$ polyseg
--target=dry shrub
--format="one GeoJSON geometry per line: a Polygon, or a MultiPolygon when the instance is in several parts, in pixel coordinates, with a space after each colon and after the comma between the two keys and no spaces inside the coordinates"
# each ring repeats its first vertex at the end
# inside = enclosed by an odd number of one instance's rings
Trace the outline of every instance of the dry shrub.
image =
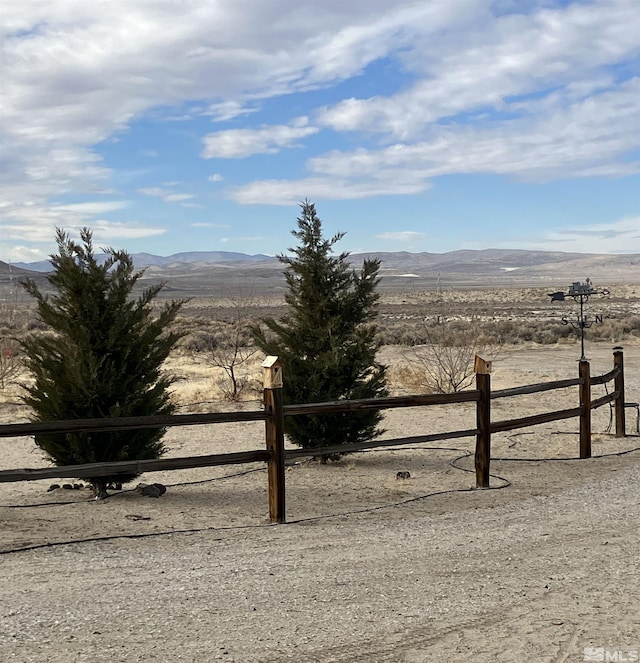
{"type": "Polygon", "coordinates": [[[15,383],[23,368],[22,363],[19,339],[23,334],[27,324],[26,318],[22,316],[20,307],[12,301],[0,303],[0,390],[4,390],[15,383]]]}
{"type": "Polygon", "coordinates": [[[22,369],[22,361],[20,355],[20,347],[18,342],[14,339],[0,336],[0,390],[4,390],[11,385],[15,383],[22,369]]]}
{"type": "Polygon", "coordinates": [[[495,360],[503,353],[505,342],[503,338],[484,329],[476,318],[465,319],[452,319],[442,316],[427,318],[423,321],[422,331],[427,343],[413,346],[407,350],[406,356],[411,359],[420,387],[428,392],[439,393],[455,393],[472,385],[474,377],[474,359],[477,354],[488,360],[495,360]]]}
{"type": "Polygon", "coordinates": [[[391,392],[396,395],[405,394],[419,394],[432,393],[428,385],[425,383],[423,371],[416,367],[414,362],[409,359],[389,366],[387,373],[388,383],[391,392]]]}

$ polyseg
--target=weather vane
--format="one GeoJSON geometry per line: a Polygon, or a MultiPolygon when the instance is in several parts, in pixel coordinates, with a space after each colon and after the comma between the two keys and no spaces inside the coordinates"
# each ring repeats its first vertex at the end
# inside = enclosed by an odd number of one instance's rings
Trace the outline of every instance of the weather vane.
{"type": "Polygon", "coordinates": [[[574,282],[569,288],[567,293],[560,291],[553,293],[549,293],[552,302],[557,301],[563,301],[569,296],[581,305],[579,314],[575,320],[570,320],[566,315],[562,317],[562,324],[566,325],[570,325],[575,329],[580,329],[581,343],[581,361],[586,361],[584,350],[584,330],[590,327],[595,323],[601,323],[603,319],[602,315],[596,314],[592,320],[587,316],[584,315],[584,305],[592,295],[601,295],[606,296],[610,294],[609,289],[597,289],[592,287],[592,283],[590,279],[586,278],[585,282],[574,282]]]}

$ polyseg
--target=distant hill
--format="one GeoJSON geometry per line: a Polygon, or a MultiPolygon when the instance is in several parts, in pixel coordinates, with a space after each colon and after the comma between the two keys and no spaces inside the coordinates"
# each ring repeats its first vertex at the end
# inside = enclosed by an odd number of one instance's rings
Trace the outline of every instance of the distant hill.
{"type": "MultiPolygon", "coordinates": [[[[582,259],[592,259],[597,256],[589,254],[518,250],[487,249],[485,250],[459,250],[440,254],[436,253],[383,252],[359,254],[353,254],[354,259],[368,257],[380,259],[384,268],[404,268],[413,266],[420,269],[436,270],[442,272],[468,273],[476,271],[481,272],[493,271],[494,269],[511,270],[547,265],[560,264],[582,259]]],[[[623,256],[607,256],[617,260],[623,256]]]]}
{"type": "Polygon", "coordinates": [[[16,265],[0,261],[0,275],[4,280],[8,280],[12,277],[19,278],[31,275],[32,270],[26,269],[16,265]]]}
{"type": "Polygon", "coordinates": [[[480,285],[484,279],[488,283],[504,282],[564,279],[582,280],[587,277],[611,283],[617,281],[640,283],[640,254],[591,254],[517,250],[488,249],[484,250],[462,250],[439,254],[431,253],[385,252],[352,255],[354,262],[369,257],[381,259],[381,276],[438,276],[456,281],[471,279],[480,285]]]}
{"type": "MultiPolygon", "coordinates": [[[[146,253],[137,253],[131,254],[137,268],[142,268],[148,266],[169,266],[177,263],[182,264],[234,262],[249,262],[274,260],[271,256],[260,254],[251,255],[237,252],[213,251],[207,251],[201,252],[196,251],[179,253],[168,256],[162,256],[146,253]]],[[[51,263],[46,260],[28,263],[15,263],[13,266],[33,271],[46,272],[51,270],[51,263]]],[[[95,257],[100,261],[106,258],[103,254],[99,254],[95,257]]]]}
{"type": "Polygon", "coordinates": [[[192,252],[183,252],[164,257],[146,253],[131,254],[137,266],[166,265],[177,263],[187,264],[196,263],[244,262],[251,262],[269,260],[274,260],[270,256],[259,254],[250,255],[236,252],[214,251],[196,251],[192,252]]]}

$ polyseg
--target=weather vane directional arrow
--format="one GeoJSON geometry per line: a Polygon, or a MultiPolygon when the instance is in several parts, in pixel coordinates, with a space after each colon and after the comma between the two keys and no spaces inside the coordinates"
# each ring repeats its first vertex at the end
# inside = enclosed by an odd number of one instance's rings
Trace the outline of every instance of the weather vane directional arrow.
{"type": "Polygon", "coordinates": [[[590,327],[595,323],[601,323],[603,319],[602,315],[595,315],[593,321],[584,315],[584,305],[592,295],[601,295],[606,296],[610,294],[609,289],[597,289],[592,286],[592,281],[588,278],[583,282],[574,282],[569,287],[568,292],[560,291],[548,294],[551,298],[551,302],[558,301],[564,301],[568,297],[572,298],[580,304],[580,313],[575,320],[569,320],[567,316],[562,316],[562,324],[566,325],[570,325],[575,329],[580,329],[581,341],[581,361],[586,361],[584,350],[584,330],[590,327]]]}

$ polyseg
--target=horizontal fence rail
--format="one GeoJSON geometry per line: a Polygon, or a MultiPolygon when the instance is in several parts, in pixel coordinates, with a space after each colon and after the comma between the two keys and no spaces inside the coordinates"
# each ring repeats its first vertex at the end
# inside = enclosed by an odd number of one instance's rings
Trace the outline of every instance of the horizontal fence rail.
{"type": "MultiPolygon", "coordinates": [[[[283,405],[281,385],[264,389],[264,409],[248,411],[37,422],[0,425],[0,438],[33,435],[126,430],[241,422],[265,421],[266,448],[239,452],[190,457],[105,462],[59,467],[0,470],[0,483],[68,477],[89,479],[107,475],[137,475],[145,472],[197,468],[257,462],[267,462],[270,518],[274,522],[285,522],[285,459],[318,456],[431,443],[436,441],[476,436],[476,487],[489,487],[490,446],[491,434],[576,417],[580,420],[580,458],[588,458],[591,454],[591,411],[606,404],[612,406],[616,424],[616,438],[625,436],[624,405],[624,371],[622,349],[616,348],[614,352],[614,369],[603,375],[591,378],[589,362],[580,361],[578,378],[541,383],[491,391],[490,364],[476,357],[476,388],[451,394],[416,395],[289,405],[283,405]],[[393,439],[376,439],[350,444],[300,449],[284,449],[284,421],[286,417],[333,414],[407,407],[460,404],[471,402],[476,404],[476,428],[393,439]],[[496,399],[579,386],[580,406],[503,421],[491,421],[490,402],[496,399]],[[605,384],[613,380],[615,384],[612,392],[595,400],[591,400],[591,386],[605,384]]],[[[271,384],[265,372],[265,384],[271,384]]]]}
{"type": "Polygon", "coordinates": [[[271,456],[267,450],[254,450],[249,451],[191,457],[105,462],[59,467],[54,467],[38,469],[21,469],[0,471],[0,483],[5,482],[25,481],[66,477],[71,478],[89,478],[114,474],[138,474],[154,471],[188,469],[215,466],[256,462],[260,461],[267,462],[271,456]]]}
{"type": "Polygon", "coordinates": [[[256,411],[208,413],[108,418],[101,418],[78,420],[64,420],[0,425],[0,437],[10,437],[28,435],[82,432],[115,431],[139,429],[146,429],[219,423],[241,422],[265,420],[268,415],[262,410],[256,411]]]}
{"type": "Polygon", "coordinates": [[[591,377],[591,385],[598,385],[607,383],[617,378],[620,374],[620,368],[621,367],[617,366],[609,372],[600,376],[591,377]]]}
{"type": "Polygon", "coordinates": [[[329,455],[336,453],[343,453],[368,450],[376,448],[393,447],[431,443],[436,441],[466,437],[471,437],[478,434],[478,429],[471,429],[428,435],[380,440],[374,440],[346,445],[342,445],[303,449],[289,449],[285,450],[285,458],[292,458],[329,455]]]}
{"type": "Polygon", "coordinates": [[[566,388],[581,385],[584,381],[580,378],[540,383],[511,388],[491,391],[491,398],[493,399],[521,395],[525,395],[566,388]]]}
{"type": "Polygon", "coordinates": [[[549,422],[559,420],[580,416],[583,410],[579,407],[538,414],[511,420],[506,420],[498,422],[492,422],[490,426],[491,433],[501,432],[538,425],[549,422]]]}
{"type": "Polygon", "coordinates": [[[333,413],[388,409],[406,407],[437,405],[477,401],[479,397],[479,392],[475,390],[468,390],[451,394],[436,394],[403,396],[355,400],[345,400],[304,404],[287,405],[283,407],[285,416],[315,415],[333,413]]]}

